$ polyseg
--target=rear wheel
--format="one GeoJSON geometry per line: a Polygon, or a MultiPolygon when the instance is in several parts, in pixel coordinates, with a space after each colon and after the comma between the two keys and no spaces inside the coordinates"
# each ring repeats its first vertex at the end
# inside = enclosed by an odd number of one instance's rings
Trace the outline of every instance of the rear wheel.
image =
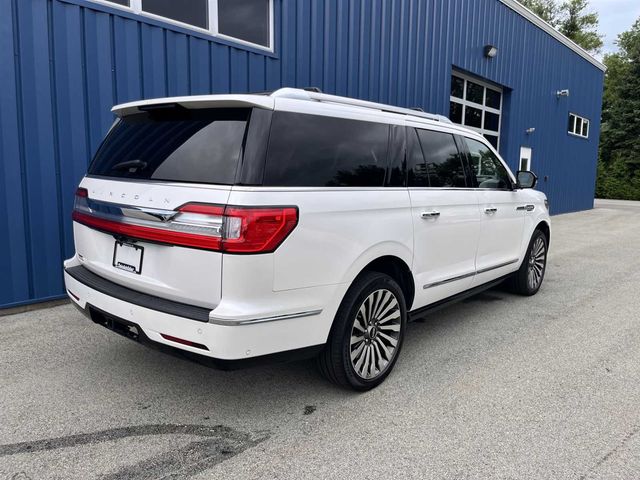
{"type": "Polygon", "coordinates": [[[401,288],[392,278],[385,274],[374,272],[364,272],[356,280],[347,293],[337,313],[328,343],[318,359],[320,369],[324,376],[335,383],[362,391],[371,389],[382,383],[392,369],[398,357],[402,345],[406,323],[406,308],[405,301],[401,288]]]}
{"type": "Polygon", "coordinates": [[[532,236],[525,258],[520,268],[509,281],[510,289],[514,292],[522,295],[529,296],[536,294],[542,285],[546,269],[548,246],[548,240],[545,234],[540,230],[536,230],[532,236]]]}

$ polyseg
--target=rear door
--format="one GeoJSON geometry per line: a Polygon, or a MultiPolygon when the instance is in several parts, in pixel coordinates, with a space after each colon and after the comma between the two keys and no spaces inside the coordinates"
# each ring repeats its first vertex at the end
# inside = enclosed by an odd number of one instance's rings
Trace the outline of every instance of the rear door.
{"type": "Polygon", "coordinates": [[[414,261],[413,268],[416,278],[416,296],[414,307],[419,308],[469,289],[475,273],[475,258],[480,229],[480,218],[476,192],[470,187],[466,165],[452,134],[421,129],[408,126],[407,131],[408,183],[412,208],[412,216],[414,227],[414,261]]]}
{"type": "Polygon", "coordinates": [[[192,110],[181,107],[161,107],[127,116],[119,120],[103,143],[78,191],[74,213],[74,233],[77,256],[86,268],[107,279],[133,289],[184,303],[214,308],[220,300],[222,254],[214,249],[222,222],[221,206],[225,205],[236,176],[251,110],[247,108],[192,110]]]}
{"type": "Polygon", "coordinates": [[[474,283],[481,284],[504,275],[517,268],[524,227],[524,211],[521,207],[519,199],[521,192],[512,188],[513,181],[505,165],[485,142],[470,138],[463,138],[467,147],[477,194],[482,220],[476,261],[477,277],[474,283]]]}

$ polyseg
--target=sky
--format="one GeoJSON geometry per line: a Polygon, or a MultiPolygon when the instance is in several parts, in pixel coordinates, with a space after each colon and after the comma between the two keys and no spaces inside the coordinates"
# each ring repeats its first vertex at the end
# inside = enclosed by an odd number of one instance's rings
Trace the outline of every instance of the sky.
{"type": "Polygon", "coordinates": [[[601,33],[605,35],[604,42],[603,54],[611,53],[617,50],[615,43],[614,43],[620,33],[629,29],[640,16],[640,0],[590,0],[591,9],[599,14],[600,22],[599,29],[601,33]]]}

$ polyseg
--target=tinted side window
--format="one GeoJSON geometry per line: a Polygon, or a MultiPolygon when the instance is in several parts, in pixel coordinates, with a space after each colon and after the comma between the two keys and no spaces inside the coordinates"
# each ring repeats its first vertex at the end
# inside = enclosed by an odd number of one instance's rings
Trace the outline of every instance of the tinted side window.
{"type": "Polygon", "coordinates": [[[405,187],[407,168],[406,143],[405,127],[397,125],[391,125],[389,148],[389,163],[386,186],[391,187],[405,187]]]}
{"type": "Polygon", "coordinates": [[[427,169],[427,165],[419,142],[417,133],[414,128],[407,128],[407,141],[408,171],[408,187],[430,187],[427,169]]]}
{"type": "Polygon", "coordinates": [[[465,173],[461,156],[457,148],[453,135],[446,133],[434,131],[418,129],[417,131],[425,162],[431,188],[432,187],[444,187],[463,188],[467,186],[465,173]]]}
{"type": "Polygon", "coordinates": [[[465,138],[469,151],[471,164],[473,173],[476,177],[479,188],[489,188],[506,189],[511,187],[511,181],[507,170],[493,152],[484,144],[475,140],[465,138]]]}
{"type": "Polygon", "coordinates": [[[274,112],[269,142],[264,179],[264,186],[325,186],[330,187],[353,186],[371,186],[380,187],[384,185],[387,166],[387,156],[389,137],[389,125],[331,117],[285,112],[274,112]]]}

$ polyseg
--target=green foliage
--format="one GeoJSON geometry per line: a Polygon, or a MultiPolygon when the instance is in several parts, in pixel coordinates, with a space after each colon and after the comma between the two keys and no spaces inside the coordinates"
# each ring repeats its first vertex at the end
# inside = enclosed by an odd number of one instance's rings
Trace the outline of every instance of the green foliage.
{"type": "Polygon", "coordinates": [[[591,12],[585,12],[589,5],[588,0],[569,0],[562,5],[561,9],[564,15],[559,27],[559,31],[589,52],[599,52],[603,45],[602,37],[598,34],[597,29],[599,23],[598,14],[591,12]]]}
{"type": "Polygon", "coordinates": [[[522,4],[531,10],[548,23],[555,27],[557,26],[558,21],[559,7],[556,0],[519,0],[522,4]]]}
{"type": "Polygon", "coordinates": [[[640,20],[639,18],[630,30],[621,34],[618,39],[619,52],[605,56],[604,62],[608,69],[605,80],[601,138],[596,195],[601,198],[610,198],[640,200],[640,20]]]}
{"type": "Polygon", "coordinates": [[[519,0],[522,4],[530,9],[548,23],[586,50],[592,53],[598,53],[603,45],[602,37],[597,30],[599,24],[598,13],[588,12],[589,4],[589,0],[567,0],[562,3],[558,3],[558,0],[519,0]]]}

